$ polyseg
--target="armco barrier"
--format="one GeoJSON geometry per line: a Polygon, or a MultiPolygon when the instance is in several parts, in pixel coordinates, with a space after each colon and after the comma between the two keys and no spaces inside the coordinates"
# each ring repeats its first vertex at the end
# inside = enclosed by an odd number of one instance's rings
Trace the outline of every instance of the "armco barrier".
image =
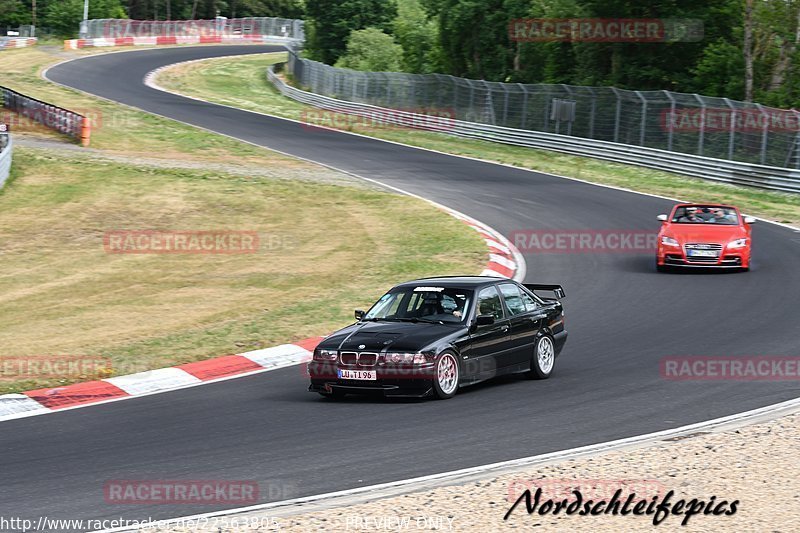
{"type": "Polygon", "coordinates": [[[283,95],[303,103],[336,112],[368,117],[380,115],[384,122],[400,126],[414,125],[416,129],[428,129],[455,136],[548,150],[645,167],[692,176],[714,181],[786,192],[800,193],[800,170],[774,167],[706,157],[645,147],[528,130],[524,130],[457,120],[449,120],[447,128],[425,126],[429,121],[424,115],[332,98],[298,89],[287,84],[275,74],[271,65],[267,70],[267,77],[283,95]]]}
{"type": "Polygon", "coordinates": [[[81,115],[22,94],[5,87],[0,86],[0,92],[3,106],[33,121],[59,132],[80,140],[84,146],[88,146],[90,138],[90,123],[89,119],[81,115]]]}
{"type": "MultiPolygon", "coordinates": [[[[11,136],[7,132],[0,131],[0,188],[2,188],[9,176],[12,161],[13,143],[11,136]]],[[[5,125],[0,125],[0,128],[5,128],[5,125]]]]}

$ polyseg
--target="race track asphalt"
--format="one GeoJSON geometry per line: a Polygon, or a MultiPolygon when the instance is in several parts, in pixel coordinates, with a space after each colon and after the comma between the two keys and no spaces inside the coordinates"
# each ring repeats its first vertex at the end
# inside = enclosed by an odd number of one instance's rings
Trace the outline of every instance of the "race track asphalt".
{"type": "MultiPolygon", "coordinates": [[[[261,484],[261,501],[272,501],[380,483],[549,452],[666,429],[769,405],[798,396],[798,382],[670,381],[659,376],[659,360],[669,356],[799,356],[800,233],[762,222],[754,226],[754,265],[750,273],[715,273],[657,274],[650,254],[588,253],[526,255],[529,282],[563,283],[570,338],[551,379],[540,383],[507,377],[464,390],[451,400],[415,402],[356,399],[334,404],[307,392],[300,366],[143,398],[0,423],[0,516],[82,518],[163,518],[213,511],[226,505],[123,505],[104,502],[103,484],[110,479],[253,479],[261,484]]],[[[656,215],[669,209],[671,201],[586,184],[533,172],[459,158],[330,131],[313,131],[293,122],[192,100],[151,89],[141,82],[147,73],[161,66],[199,58],[265,52],[275,48],[251,45],[154,49],[89,57],[56,66],[47,73],[50,80],[139,108],[374,179],[439,202],[485,222],[506,235],[520,229],[557,230],[657,230],[656,215]]]]}

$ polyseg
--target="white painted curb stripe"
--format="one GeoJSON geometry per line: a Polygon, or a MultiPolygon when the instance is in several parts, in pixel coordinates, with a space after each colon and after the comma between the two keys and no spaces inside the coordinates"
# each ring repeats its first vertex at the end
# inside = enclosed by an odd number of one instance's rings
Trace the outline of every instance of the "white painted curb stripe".
{"type": "Polygon", "coordinates": [[[312,352],[293,344],[285,344],[260,350],[258,350],[244,353],[240,355],[266,368],[271,368],[279,366],[286,366],[303,362],[307,360],[312,356],[312,352]]]}
{"type": "Polygon", "coordinates": [[[491,261],[506,267],[513,270],[516,270],[516,263],[511,259],[507,258],[507,257],[492,253],[489,256],[491,261]]]}
{"type": "Polygon", "coordinates": [[[174,368],[164,368],[127,375],[109,378],[103,380],[116,386],[132,396],[142,394],[165,390],[169,390],[191,384],[194,384],[202,382],[197,377],[193,376],[181,369],[172,367],[174,368]]]}
{"type": "Polygon", "coordinates": [[[45,412],[51,411],[34,400],[22,394],[8,394],[6,395],[0,395],[0,420],[7,416],[10,417],[12,416],[17,417],[22,414],[26,413],[45,412]]]}

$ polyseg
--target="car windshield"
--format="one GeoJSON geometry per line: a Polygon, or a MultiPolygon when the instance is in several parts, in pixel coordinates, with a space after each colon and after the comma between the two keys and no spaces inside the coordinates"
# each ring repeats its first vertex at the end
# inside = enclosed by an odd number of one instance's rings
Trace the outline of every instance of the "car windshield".
{"type": "Polygon", "coordinates": [[[458,288],[426,286],[396,288],[383,296],[366,314],[362,320],[384,320],[459,323],[466,319],[472,297],[472,291],[458,288]]]}
{"type": "Polygon", "coordinates": [[[682,206],[677,208],[671,221],[672,223],[687,224],[708,224],[739,225],[739,218],[735,209],[730,207],[709,206],[699,205],[693,205],[691,206],[682,206]]]}

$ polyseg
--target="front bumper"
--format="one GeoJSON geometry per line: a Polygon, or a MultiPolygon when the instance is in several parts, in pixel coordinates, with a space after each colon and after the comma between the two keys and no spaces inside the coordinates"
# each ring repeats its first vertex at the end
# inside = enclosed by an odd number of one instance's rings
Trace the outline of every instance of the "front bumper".
{"type": "Polygon", "coordinates": [[[743,249],[727,250],[723,249],[717,257],[693,257],[687,256],[684,250],[673,248],[659,249],[657,261],[659,265],[666,266],[692,267],[705,268],[741,268],[749,266],[749,250],[743,249]]]}
{"type": "Polygon", "coordinates": [[[375,370],[377,380],[352,380],[339,378],[336,371],[340,368],[351,370],[355,367],[340,367],[334,363],[314,362],[308,364],[308,371],[311,382],[308,391],[329,394],[337,392],[352,394],[374,395],[388,397],[424,397],[432,394],[435,371],[433,365],[416,367],[395,367],[380,365],[368,368],[358,368],[362,370],[375,370]]]}

